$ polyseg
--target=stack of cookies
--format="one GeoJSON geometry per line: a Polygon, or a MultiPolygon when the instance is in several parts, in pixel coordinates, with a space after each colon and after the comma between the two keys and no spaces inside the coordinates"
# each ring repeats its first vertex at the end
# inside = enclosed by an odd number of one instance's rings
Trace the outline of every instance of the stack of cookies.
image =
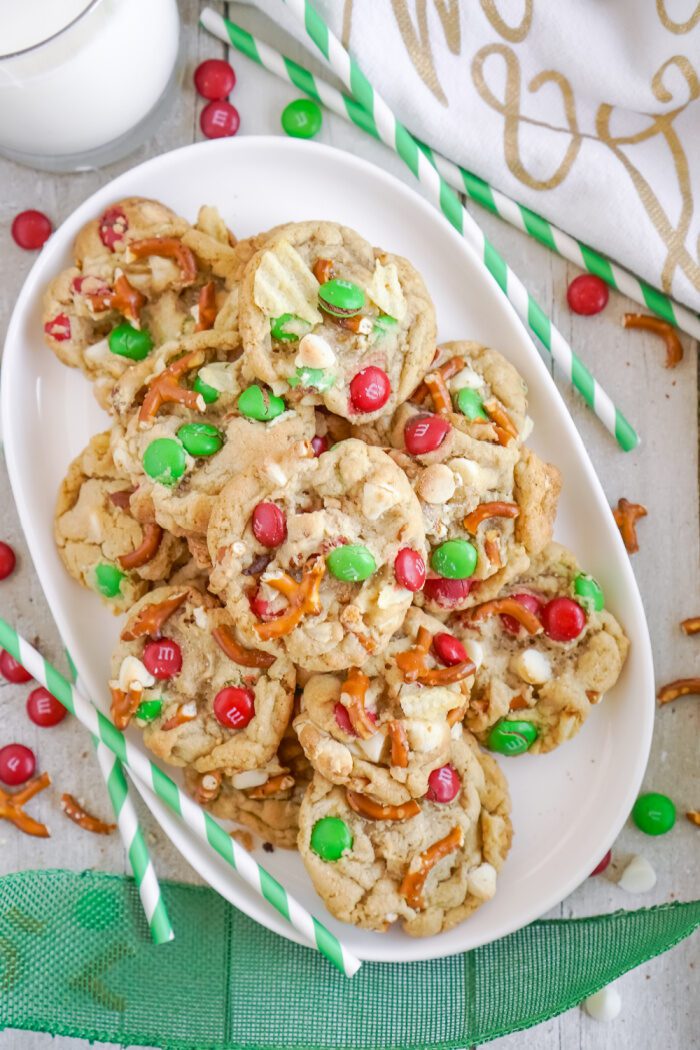
{"type": "Polygon", "coordinates": [[[532,429],[524,380],[500,352],[467,340],[437,345],[435,312],[424,281],[408,260],[371,246],[357,232],[327,221],[291,223],[238,242],[212,207],[203,207],[193,226],[158,202],[134,198],[117,203],[80,231],[73,266],[56,277],[45,296],[44,328],[48,344],[65,364],[82,369],[112,420],[71,465],[59,493],[55,527],[58,549],[69,573],[125,617],[109,680],[115,725],[141,729],[146,746],[167,764],[182,767],[187,788],[212,813],[255,831],[268,844],[299,850],[312,882],[333,916],[378,932],[397,922],[411,935],[431,935],[452,927],[493,896],[512,838],[507,782],[492,755],[544,754],[570,739],[618,678],[629,645],[597,582],[552,537],[561,477],[525,444],[532,429]]]}

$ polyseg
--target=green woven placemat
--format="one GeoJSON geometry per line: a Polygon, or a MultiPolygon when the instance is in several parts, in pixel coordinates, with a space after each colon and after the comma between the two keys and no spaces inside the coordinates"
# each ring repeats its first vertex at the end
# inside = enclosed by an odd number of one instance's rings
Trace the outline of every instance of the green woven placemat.
{"type": "Polygon", "coordinates": [[[162,886],[176,933],[175,942],[157,947],[151,943],[133,880],[94,872],[41,871],[19,873],[0,879],[0,1025],[113,1042],[185,1050],[425,1050],[464,1047],[531,1026],[564,1011],[621,974],[678,943],[700,925],[700,900],[583,919],[540,921],[496,943],[459,956],[423,963],[386,965],[366,963],[351,981],[336,973],[317,953],[290,943],[249,920],[210,889],[168,882],[162,886]]]}

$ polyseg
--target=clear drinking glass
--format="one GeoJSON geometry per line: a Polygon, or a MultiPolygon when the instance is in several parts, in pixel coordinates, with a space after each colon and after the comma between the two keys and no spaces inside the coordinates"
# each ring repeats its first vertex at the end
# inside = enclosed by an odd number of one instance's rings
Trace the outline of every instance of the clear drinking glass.
{"type": "Polygon", "coordinates": [[[80,170],[108,163],[131,152],[156,129],[178,74],[180,23],[176,0],[0,0],[0,154],[31,167],[54,171],[80,170]]]}

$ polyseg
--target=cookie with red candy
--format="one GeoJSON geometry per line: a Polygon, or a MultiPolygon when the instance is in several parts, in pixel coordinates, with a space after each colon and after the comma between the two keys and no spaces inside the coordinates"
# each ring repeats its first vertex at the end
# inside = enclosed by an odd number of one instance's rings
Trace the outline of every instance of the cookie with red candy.
{"type": "Polygon", "coordinates": [[[527,570],[494,596],[454,616],[447,623],[478,666],[464,723],[486,746],[502,754],[545,753],[576,735],[594,707],[615,684],[624,666],[629,643],[617,619],[604,606],[604,594],[598,582],[581,570],[574,555],[559,544],[551,543],[532,559],[527,570]]]}
{"type": "Polygon", "coordinates": [[[306,404],[322,404],[338,415],[357,422],[389,416],[419,382],[433,357],[436,331],[433,305],[421,276],[407,260],[373,247],[352,229],[329,222],[302,222],[276,227],[245,269],[240,292],[240,330],[251,375],[269,384],[275,393],[306,404]]]}
{"type": "Polygon", "coordinates": [[[129,612],[112,659],[111,687],[113,720],[120,729],[133,722],[143,728],[145,745],[161,759],[175,766],[191,766],[196,772],[258,770],[272,760],[291,716],[296,674],[289,660],[246,647],[227,612],[212,595],[191,585],[172,585],[156,589],[136,603],[129,612]]]}

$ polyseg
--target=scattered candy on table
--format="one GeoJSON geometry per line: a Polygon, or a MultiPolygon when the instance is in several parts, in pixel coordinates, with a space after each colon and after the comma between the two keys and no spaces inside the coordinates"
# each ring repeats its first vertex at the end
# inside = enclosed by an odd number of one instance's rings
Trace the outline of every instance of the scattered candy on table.
{"type": "Polygon", "coordinates": [[[32,677],[25,669],[22,665],[17,662],[7,650],[0,650],[0,674],[8,681],[14,684],[22,684],[31,681],[32,677]]]}
{"type": "Polygon", "coordinates": [[[11,743],[0,749],[0,779],[3,783],[13,786],[23,784],[33,776],[36,768],[36,760],[33,752],[26,746],[16,743],[11,743]]]}
{"type": "Polygon", "coordinates": [[[636,523],[638,519],[647,516],[647,510],[643,505],[630,502],[624,497],[618,500],[617,508],[613,509],[612,513],[622,537],[627,552],[631,554],[640,550],[636,531],[636,523]]]}
{"type": "Polygon", "coordinates": [[[11,575],[15,568],[16,564],[16,557],[14,551],[11,546],[3,541],[0,541],[0,580],[5,579],[11,575]]]}
{"type": "Polygon", "coordinates": [[[640,329],[653,332],[661,337],[665,341],[666,351],[665,368],[675,368],[683,358],[683,347],[677,331],[670,323],[659,318],[647,315],[631,314],[623,315],[623,326],[627,328],[640,329]]]}
{"type": "Polygon", "coordinates": [[[661,688],[657,694],[657,698],[660,705],[664,705],[687,695],[700,695],[700,677],[689,677],[691,678],[678,679],[671,682],[661,688]]]}
{"type": "Polygon", "coordinates": [[[193,79],[197,92],[203,97],[211,101],[218,101],[225,100],[234,88],[236,81],[236,75],[234,69],[227,61],[220,59],[209,59],[201,63],[195,70],[193,79]]]}
{"type": "Polygon", "coordinates": [[[41,248],[51,235],[52,231],[52,224],[48,217],[40,211],[31,209],[22,212],[15,216],[11,228],[12,237],[17,245],[26,250],[35,250],[41,248]]]}
{"type": "Polygon", "coordinates": [[[322,124],[322,112],[320,107],[313,99],[301,98],[288,104],[284,109],[281,116],[282,127],[286,134],[292,137],[307,139],[314,137],[320,131],[322,124]]]}
{"type": "Polygon", "coordinates": [[[19,791],[11,794],[0,789],[0,820],[6,820],[14,825],[23,833],[37,837],[49,837],[50,833],[47,827],[25,813],[23,807],[28,801],[51,784],[51,779],[48,773],[44,773],[26,783],[19,791]]]}
{"type": "Polygon", "coordinates": [[[602,311],[607,304],[609,297],[608,287],[599,276],[588,274],[582,274],[572,280],[567,289],[567,299],[570,309],[575,313],[582,315],[594,315],[602,311]]]}
{"type": "Polygon", "coordinates": [[[632,809],[632,818],[637,827],[646,834],[655,836],[665,834],[673,828],[676,818],[676,808],[672,800],[666,795],[655,792],[650,792],[639,796],[632,809]]]}
{"type": "Polygon", "coordinates": [[[200,116],[200,127],[203,134],[209,138],[231,137],[238,132],[240,124],[240,117],[238,111],[231,103],[221,100],[216,100],[208,103],[204,108],[200,116]]]}
{"type": "Polygon", "coordinates": [[[27,699],[26,708],[28,716],[33,723],[41,727],[53,727],[62,721],[68,713],[66,708],[42,685],[31,691],[27,699]]]}
{"type": "Polygon", "coordinates": [[[621,997],[613,983],[604,987],[598,992],[584,1000],[584,1007],[589,1016],[599,1022],[606,1022],[614,1020],[621,1012],[621,997]]]}
{"type": "Polygon", "coordinates": [[[700,616],[693,616],[687,618],[680,622],[681,630],[688,636],[700,633],[700,616]]]}
{"type": "Polygon", "coordinates": [[[647,859],[640,855],[634,855],[627,865],[618,881],[618,886],[630,893],[637,894],[649,892],[656,884],[657,878],[655,870],[647,859]]]}
{"type": "Polygon", "coordinates": [[[106,835],[113,833],[117,825],[113,823],[106,823],[90,814],[71,794],[65,793],[61,796],[61,810],[71,821],[83,829],[95,834],[106,835]]]}
{"type": "Polygon", "coordinates": [[[590,877],[597,876],[606,870],[611,863],[612,855],[612,851],[609,849],[601,860],[591,872],[590,877]]]}

